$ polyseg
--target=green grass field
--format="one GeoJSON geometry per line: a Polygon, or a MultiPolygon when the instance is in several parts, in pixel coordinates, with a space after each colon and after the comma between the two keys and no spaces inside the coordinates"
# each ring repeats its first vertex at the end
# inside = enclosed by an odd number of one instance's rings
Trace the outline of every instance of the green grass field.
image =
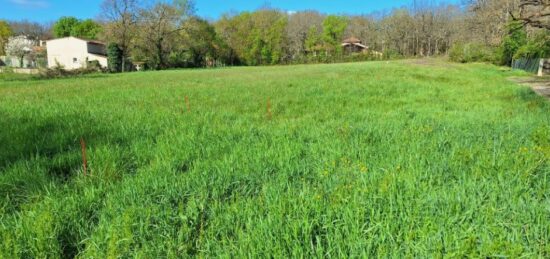
{"type": "Polygon", "coordinates": [[[136,73],[53,80],[0,79],[0,258],[35,258],[78,257],[84,258],[265,257],[421,257],[550,257],[550,102],[506,79],[521,74],[482,64],[464,65],[433,62],[398,61],[345,64],[237,68],[136,73]],[[88,176],[83,175],[80,141],[81,136],[87,143],[88,176]],[[271,116],[267,113],[269,99],[271,116]]]}

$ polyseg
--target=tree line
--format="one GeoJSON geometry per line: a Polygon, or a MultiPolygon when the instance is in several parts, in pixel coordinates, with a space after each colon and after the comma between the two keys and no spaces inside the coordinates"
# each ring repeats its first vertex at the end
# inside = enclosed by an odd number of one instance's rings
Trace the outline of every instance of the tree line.
{"type": "Polygon", "coordinates": [[[3,51],[8,35],[23,34],[38,38],[74,36],[101,40],[108,43],[109,63],[112,71],[123,71],[131,69],[131,64],[140,63],[151,69],[162,69],[184,67],[199,67],[233,65],[261,65],[377,59],[381,58],[422,57],[448,55],[454,60],[462,62],[477,61],[488,61],[505,65],[515,57],[543,57],[550,53],[548,15],[550,6],[547,0],[465,0],[459,4],[437,4],[428,0],[414,0],[410,5],[388,11],[359,15],[328,15],[313,11],[288,12],[265,7],[251,12],[227,13],[215,21],[209,21],[196,16],[193,2],[189,0],[157,1],[133,0],[104,0],[101,7],[101,13],[96,20],[82,20],[72,17],[64,17],[52,24],[40,24],[29,22],[0,22],[0,46],[3,51]],[[351,54],[343,51],[341,44],[344,39],[353,37],[361,40],[363,44],[369,47],[369,51],[351,54]]]}

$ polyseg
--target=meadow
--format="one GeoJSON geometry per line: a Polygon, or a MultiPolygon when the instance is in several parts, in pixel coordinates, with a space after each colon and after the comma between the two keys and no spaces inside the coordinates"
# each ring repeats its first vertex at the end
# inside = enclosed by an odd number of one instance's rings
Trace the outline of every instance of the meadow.
{"type": "Polygon", "coordinates": [[[506,78],[525,74],[483,64],[453,64],[442,62],[395,61],[341,64],[258,67],[145,72],[49,80],[0,78],[0,258],[78,258],[277,257],[437,257],[550,257],[550,102],[506,78]],[[86,142],[87,171],[83,170],[80,139],[86,142]]]}

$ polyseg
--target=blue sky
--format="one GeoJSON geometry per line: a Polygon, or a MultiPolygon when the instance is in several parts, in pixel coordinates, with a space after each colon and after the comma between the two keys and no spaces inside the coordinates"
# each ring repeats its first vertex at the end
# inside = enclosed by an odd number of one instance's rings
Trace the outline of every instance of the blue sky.
{"type": "MultiPolygon", "coordinates": [[[[268,6],[289,11],[310,10],[317,10],[323,13],[335,13],[362,14],[376,11],[391,10],[392,8],[399,7],[410,4],[413,0],[348,0],[344,1],[336,0],[273,0],[269,1],[261,0],[195,0],[198,15],[207,18],[214,19],[227,12],[234,11],[254,10],[262,6],[268,6]]],[[[80,18],[94,18],[99,14],[100,4],[103,0],[0,0],[0,19],[17,20],[27,19],[33,21],[44,22],[53,21],[63,16],[74,16],[80,18]]],[[[448,0],[456,2],[457,0],[448,0]]]]}

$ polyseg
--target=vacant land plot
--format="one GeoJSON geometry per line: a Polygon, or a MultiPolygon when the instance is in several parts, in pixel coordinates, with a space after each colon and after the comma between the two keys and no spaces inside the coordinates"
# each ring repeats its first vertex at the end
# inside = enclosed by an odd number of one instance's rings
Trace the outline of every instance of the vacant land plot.
{"type": "Polygon", "coordinates": [[[110,256],[153,258],[189,256],[266,257],[310,256],[477,257],[505,256],[550,257],[550,104],[542,97],[506,79],[518,74],[487,65],[419,65],[412,62],[376,62],[368,63],[182,71],[150,72],[43,81],[0,80],[0,257],[63,257],[104,258],[110,256]],[[82,168],[80,138],[86,141],[88,166],[86,177],[82,168]]]}

